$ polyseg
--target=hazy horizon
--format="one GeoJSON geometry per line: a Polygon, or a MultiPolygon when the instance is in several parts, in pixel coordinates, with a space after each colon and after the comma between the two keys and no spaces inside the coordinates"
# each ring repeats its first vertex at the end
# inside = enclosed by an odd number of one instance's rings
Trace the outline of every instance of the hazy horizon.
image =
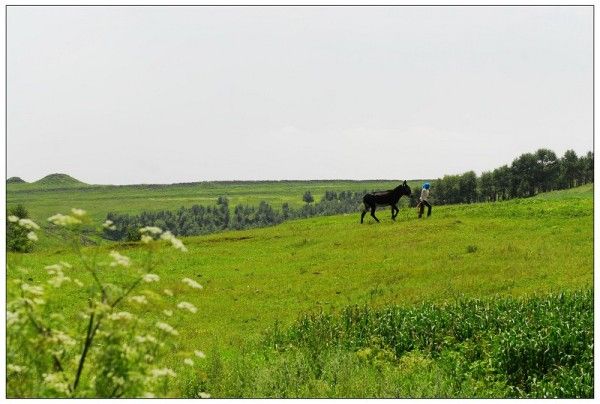
{"type": "MultiPolygon", "coordinates": [[[[54,172],[43,175],[38,178],[33,178],[29,179],[18,175],[7,175],[6,179],[15,178],[20,178],[28,183],[32,183],[51,175],[67,175],[77,180],[90,185],[153,185],[172,185],[192,183],[203,182],[266,182],[270,181],[275,182],[296,181],[300,182],[305,181],[355,181],[359,182],[370,181],[384,181],[405,180],[409,181],[428,180],[433,180],[441,178],[445,175],[453,175],[462,174],[467,171],[475,171],[478,176],[483,172],[490,171],[501,166],[491,168],[479,171],[473,170],[467,170],[458,173],[447,173],[434,177],[410,178],[399,177],[397,178],[390,177],[357,179],[347,178],[315,178],[311,179],[303,178],[258,179],[239,179],[235,178],[227,179],[217,179],[189,181],[179,181],[175,180],[170,182],[149,182],[127,183],[118,184],[97,182],[96,183],[90,182],[66,172],[54,172]]],[[[578,154],[579,157],[588,152],[578,154]]],[[[563,154],[557,154],[559,159],[563,154]]],[[[510,166],[511,161],[505,164],[510,166]]],[[[588,150],[592,152],[593,150],[588,150]]]]}
{"type": "Polygon", "coordinates": [[[7,6],[7,178],[17,176],[31,183],[51,173],[64,173],[89,184],[164,184],[209,181],[420,179],[431,179],[472,170],[478,174],[510,163],[521,154],[548,147],[560,156],[569,148],[581,155],[593,150],[593,55],[592,6],[446,7],[167,7],[7,6]]]}

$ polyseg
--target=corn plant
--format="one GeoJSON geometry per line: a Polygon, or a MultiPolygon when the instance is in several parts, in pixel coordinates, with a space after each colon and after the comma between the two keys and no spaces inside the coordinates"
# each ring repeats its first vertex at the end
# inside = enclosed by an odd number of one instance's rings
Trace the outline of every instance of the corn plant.
{"type": "Polygon", "coordinates": [[[493,383],[500,381],[509,385],[512,396],[551,397],[593,397],[593,292],[591,290],[534,297],[524,300],[509,298],[490,300],[466,299],[444,304],[423,304],[413,307],[392,306],[376,309],[366,306],[350,306],[337,315],[322,313],[304,315],[293,325],[286,329],[276,326],[267,334],[266,345],[280,352],[300,348],[310,352],[315,363],[333,349],[341,348],[358,352],[375,349],[393,353],[396,360],[411,352],[425,352],[432,358],[450,366],[453,373],[469,373],[488,379],[493,383]]]}

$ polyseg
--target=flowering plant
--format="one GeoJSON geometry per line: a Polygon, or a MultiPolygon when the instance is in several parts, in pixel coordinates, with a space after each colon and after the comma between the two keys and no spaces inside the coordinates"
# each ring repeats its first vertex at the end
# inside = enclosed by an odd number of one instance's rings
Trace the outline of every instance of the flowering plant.
{"type": "MultiPolygon", "coordinates": [[[[180,334],[169,322],[174,310],[161,310],[151,321],[150,308],[165,300],[182,314],[195,314],[198,309],[190,302],[178,301],[171,289],[159,290],[161,278],[156,272],[157,263],[156,254],[165,242],[183,252],[188,251],[183,243],[169,232],[155,227],[140,228],[143,257],[138,261],[115,250],[103,254],[102,248],[83,248],[83,235],[89,236],[93,225],[84,210],[73,209],[69,215],[58,214],[47,219],[55,231],[60,230],[75,252],[76,262],[60,261],[44,268],[47,274],[46,282],[33,282],[31,269],[17,268],[18,277],[9,286],[9,300],[7,306],[7,396],[12,397],[151,397],[168,394],[168,380],[176,376],[175,370],[164,366],[164,355],[177,349],[176,337],[180,334]],[[60,301],[61,294],[78,295],[84,305],[74,317],[69,315],[60,301]],[[108,278],[118,280],[109,283],[108,278]]],[[[42,228],[29,219],[11,217],[10,221],[33,233],[27,240],[37,240],[36,231],[42,228]]],[[[191,356],[204,357],[201,351],[196,352],[183,360],[183,365],[194,366],[191,356]]],[[[185,277],[183,283],[191,288],[200,289],[201,285],[185,277]]],[[[101,226],[110,230],[113,224],[108,221],[101,226]]]]}

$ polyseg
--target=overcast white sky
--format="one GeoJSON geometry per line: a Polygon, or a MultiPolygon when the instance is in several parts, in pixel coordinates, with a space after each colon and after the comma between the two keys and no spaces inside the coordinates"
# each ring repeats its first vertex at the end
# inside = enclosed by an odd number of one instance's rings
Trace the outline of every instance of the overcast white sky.
{"type": "Polygon", "coordinates": [[[520,154],[546,146],[560,155],[572,147],[579,155],[593,149],[593,88],[592,7],[8,7],[7,92],[7,175],[33,181],[53,172],[67,173],[87,183],[108,184],[155,183],[244,179],[392,179],[431,178],[473,170],[479,173],[509,163],[520,154]]]}

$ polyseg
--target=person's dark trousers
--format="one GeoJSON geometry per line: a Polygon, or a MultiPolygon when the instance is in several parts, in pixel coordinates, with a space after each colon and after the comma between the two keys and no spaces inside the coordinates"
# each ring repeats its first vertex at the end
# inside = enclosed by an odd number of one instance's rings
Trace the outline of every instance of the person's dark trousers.
{"type": "Polygon", "coordinates": [[[424,210],[425,205],[426,206],[428,207],[428,211],[427,216],[428,218],[431,214],[432,206],[426,201],[421,201],[419,205],[420,205],[419,213],[418,218],[421,218],[423,214],[424,210]]]}

